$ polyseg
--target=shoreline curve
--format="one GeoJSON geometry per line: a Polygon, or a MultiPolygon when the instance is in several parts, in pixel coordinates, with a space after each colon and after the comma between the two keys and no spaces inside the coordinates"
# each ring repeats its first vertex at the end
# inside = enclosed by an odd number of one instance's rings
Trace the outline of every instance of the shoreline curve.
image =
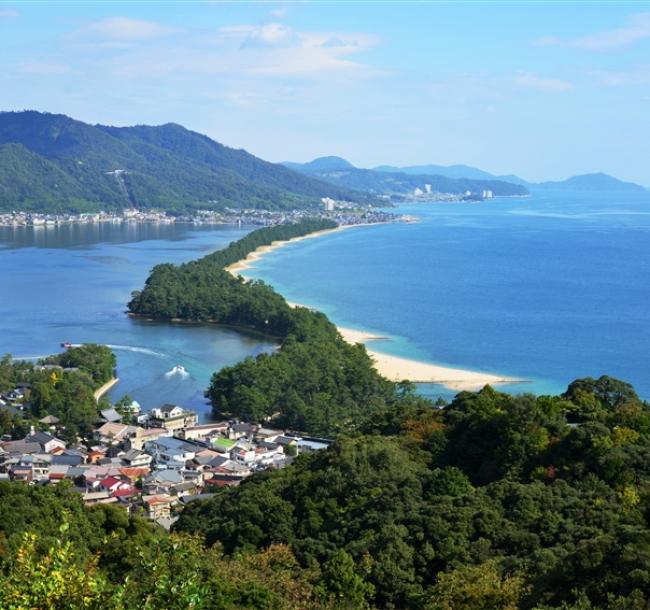
{"type": "Polygon", "coordinates": [[[335,233],[351,228],[373,226],[377,224],[385,224],[383,223],[362,223],[351,225],[341,225],[335,228],[325,229],[297,237],[286,240],[273,241],[271,244],[262,246],[251,252],[244,258],[223,269],[234,276],[240,275],[243,279],[252,279],[245,276],[240,272],[247,270],[257,261],[267,254],[273,251],[292,243],[308,239],[316,238],[326,234],[335,233]]]}
{"type": "Polygon", "coordinates": [[[113,377],[108,381],[97,389],[94,393],[94,397],[96,402],[97,402],[111,389],[119,382],[119,377],[113,377]]]}
{"type": "MultiPolygon", "coordinates": [[[[464,391],[476,391],[487,385],[504,385],[528,383],[530,381],[497,374],[445,366],[423,361],[396,356],[369,348],[367,344],[375,341],[388,339],[388,337],[353,328],[343,327],[336,325],[341,337],[350,344],[360,343],[366,346],[367,352],[374,362],[376,370],[383,376],[392,381],[408,380],[415,383],[439,384],[451,390],[464,391]]],[[[269,245],[261,246],[242,259],[224,269],[235,277],[239,276],[246,280],[254,279],[242,274],[267,254],[294,242],[320,237],[326,234],[337,232],[350,228],[366,226],[373,226],[370,224],[361,224],[357,225],[344,225],[331,229],[327,229],[287,240],[273,242],[269,245]]],[[[287,301],[290,306],[297,307],[315,308],[305,305],[287,301]]]]}

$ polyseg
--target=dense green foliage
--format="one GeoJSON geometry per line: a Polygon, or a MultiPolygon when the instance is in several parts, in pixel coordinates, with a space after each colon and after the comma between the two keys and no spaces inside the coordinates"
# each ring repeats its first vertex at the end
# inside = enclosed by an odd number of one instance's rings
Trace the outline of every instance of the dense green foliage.
{"type": "Polygon", "coordinates": [[[372,418],[377,413],[397,403],[396,386],[379,375],[373,367],[372,361],[362,345],[352,346],[343,341],[324,318],[320,328],[313,324],[307,339],[301,342],[291,335],[284,341],[281,351],[271,354],[262,354],[221,370],[213,375],[207,395],[211,400],[215,415],[235,415],[246,420],[259,422],[274,415],[274,425],[321,435],[331,436],[343,431],[350,431],[372,418]]]}
{"type": "Polygon", "coordinates": [[[44,364],[54,364],[62,366],[65,368],[75,368],[89,375],[98,388],[99,387],[110,380],[114,377],[116,364],[116,358],[112,351],[106,346],[94,344],[84,344],[70,348],[63,352],[45,359],[44,364]]]}
{"type": "Polygon", "coordinates": [[[327,566],[343,551],[350,556],[356,575],[364,580],[366,602],[380,608],[646,608],[650,577],[650,407],[638,399],[630,385],[605,377],[576,381],[559,397],[502,394],[488,387],[477,393],[462,392],[442,413],[418,405],[389,411],[366,428],[370,435],[339,439],[329,451],[299,458],[290,469],[256,475],[237,488],[225,489],[210,500],[194,503],[183,512],[177,530],[202,534],[208,545],[218,541],[228,552],[249,551],[280,543],[290,544],[303,566],[327,566]],[[567,421],[579,417],[580,425],[569,425],[567,421]]]}
{"type": "Polygon", "coordinates": [[[408,383],[397,385],[393,399],[373,411],[373,416],[341,426],[358,432],[341,436],[329,450],[300,456],[286,469],[255,474],[238,487],[223,489],[210,499],[188,504],[171,535],[111,504],[84,508],[80,497],[67,483],[46,487],[0,482],[0,608],[61,608],[76,607],[122,609],[197,608],[409,608],[427,610],[595,609],[640,610],[647,607],[650,569],[650,406],[639,399],[631,385],[608,377],[576,379],[561,396],[507,395],[487,387],[478,392],[462,392],[442,411],[414,396],[408,383]]]}
{"type": "MultiPolygon", "coordinates": [[[[445,410],[435,410],[430,402],[415,396],[411,383],[392,384],[378,375],[362,346],[347,346],[324,315],[301,308],[292,309],[269,287],[255,294],[255,284],[241,283],[242,303],[226,299],[249,313],[248,299],[264,296],[278,310],[262,314],[282,340],[280,351],[252,358],[214,374],[208,392],[216,415],[231,414],[258,421],[273,417],[273,423],[339,437],[330,450],[299,456],[289,468],[254,474],[239,486],[220,490],[213,498],[188,505],[177,523],[176,532],[201,536],[207,548],[217,545],[232,557],[288,544],[302,568],[320,574],[316,589],[336,608],[411,608],[419,610],[610,609],[642,609],[650,605],[650,405],[641,401],[629,384],[605,376],[575,380],[561,396],[507,395],[487,386],[479,392],[461,392],[445,410]]],[[[180,273],[178,299],[192,286],[192,271],[210,265],[203,259],[180,273]]],[[[216,307],[228,293],[217,287],[204,295],[206,307],[216,307]]],[[[157,278],[147,289],[158,288],[158,302],[165,304],[165,282],[157,278]]]]}
{"type": "Polygon", "coordinates": [[[66,520],[71,526],[66,535],[66,539],[73,543],[78,557],[87,559],[101,550],[103,560],[101,564],[114,578],[121,578],[138,563],[137,547],[151,544],[160,537],[160,532],[148,521],[138,518],[129,518],[123,508],[111,505],[99,505],[87,510],[83,505],[80,494],[67,482],[47,487],[17,483],[0,482],[0,565],[11,560],[21,546],[23,535],[27,532],[39,533],[38,551],[44,551],[61,539],[59,527],[66,520]]]}
{"type": "Polygon", "coordinates": [[[203,321],[244,326],[283,337],[293,328],[292,311],[282,296],[276,293],[271,287],[260,281],[246,282],[240,277],[234,277],[226,271],[226,267],[244,258],[259,247],[280,240],[286,240],[322,230],[336,228],[336,223],[326,220],[305,220],[300,223],[274,226],[256,230],[225,248],[197,260],[179,265],[163,264],[155,266],[146,282],[143,290],[134,292],[127,308],[133,313],[161,320],[180,319],[199,322],[203,321]]]}
{"type": "Polygon", "coordinates": [[[18,438],[22,437],[32,424],[38,428],[38,420],[47,415],[52,415],[59,418],[65,440],[74,442],[79,434],[83,437],[91,434],[99,415],[98,406],[94,394],[98,388],[113,377],[116,364],[115,356],[108,347],[92,344],[71,348],[62,353],[45,359],[37,365],[25,362],[15,362],[7,355],[0,362],[0,391],[8,391],[20,383],[25,385],[25,396],[22,404],[24,408],[20,415],[10,416],[5,410],[0,410],[0,432],[18,438]],[[68,370],[46,368],[41,365],[56,365],[68,370]]]}
{"type": "Polygon", "coordinates": [[[330,593],[317,586],[319,571],[301,569],[288,546],[276,545],[262,552],[225,558],[218,545],[205,549],[199,540],[189,536],[167,534],[164,530],[137,516],[128,516],[123,508],[113,505],[99,505],[85,509],[80,496],[64,482],[54,487],[27,486],[20,484],[0,483],[0,608],[20,610],[64,610],[85,608],[119,610],[186,610],[190,609],[231,610],[237,609],[258,610],[328,608],[330,593]]]}
{"type": "Polygon", "coordinates": [[[231,415],[258,422],[275,414],[278,425],[318,434],[329,435],[351,429],[372,417],[374,413],[396,403],[398,398],[396,385],[382,378],[376,371],[363,345],[352,346],[343,341],[334,325],[321,313],[288,305],[284,298],[263,282],[246,282],[227,273],[223,268],[244,257],[259,246],[333,227],[334,223],[326,221],[306,221],[298,224],[259,229],[224,249],[198,260],[178,266],[161,264],[154,269],[141,292],[135,293],[129,307],[132,312],[160,319],[178,318],[193,321],[209,321],[247,327],[272,334],[282,341],[281,349],[273,354],[262,354],[216,373],[207,392],[217,416],[231,415]]]}
{"type": "Polygon", "coordinates": [[[316,205],[321,197],[369,201],[367,196],[308,177],[277,164],[268,163],[244,151],[228,148],[206,137],[175,124],[168,124],[156,127],[138,126],[121,128],[88,125],[65,116],[26,111],[0,113],[0,211],[22,210],[48,212],[104,210],[120,210],[126,207],[159,208],[175,212],[185,212],[192,209],[222,209],[227,206],[234,207],[280,209],[316,205]]]}

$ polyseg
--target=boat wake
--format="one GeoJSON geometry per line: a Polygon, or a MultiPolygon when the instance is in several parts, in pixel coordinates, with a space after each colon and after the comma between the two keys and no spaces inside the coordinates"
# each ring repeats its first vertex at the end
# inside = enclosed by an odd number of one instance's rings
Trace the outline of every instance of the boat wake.
{"type": "MultiPolygon", "coordinates": [[[[113,350],[133,352],[134,353],[140,353],[166,359],[170,359],[169,355],[146,348],[142,347],[122,345],[106,344],[107,347],[113,350]]],[[[12,360],[16,361],[18,360],[29,361],[47,358],[53,354],[42,354],[44,355],[14,356],[13,355],[12,360]]],[[[70,348],[82,347],[83,343],[74,343],[66,342],[61,344],[61,346],[69,349],[70,348]]]]}
{"type": "Polygon", "coordinates": [[[183,379],[190,377],[189,373],[185,369],[182,365],[176,365],[169,371],[165,373],[165,377],[169,379],[169,378],[176,377],[183,379]]]}
{"type": "Polygon", "coordinates": [[[130,346],[120,345],[115,345],[107,344],[107,347],[114,350],[119,350],[145,354],[167,359],[169,356],[163,353],[152,350],[148,348],[130,346]]]}

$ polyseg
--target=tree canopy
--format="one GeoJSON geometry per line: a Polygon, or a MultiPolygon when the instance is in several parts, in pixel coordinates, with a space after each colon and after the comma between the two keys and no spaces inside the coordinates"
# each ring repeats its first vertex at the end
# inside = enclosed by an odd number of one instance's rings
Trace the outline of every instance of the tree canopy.
{"type": "Polygon", "coordinates": [[[374,197],[303,175],[279,164],[266,162],[245,151],[227,147],[207,137],[174,124],[155,126],[114,127],[86,124],[63,115],[24,111],[0,113],[0,211],[64,212],[117,211],[130,207],[163,209],[175,214],[201,209],[247,208],[282,209],[308,208],[319,204],[322,196],[371,203],[374,197]]]}
{"type": "Polygon", "coordinates": [[[24,436],[30,426],[40,427],[37,421],[50,414],[59,418],[65,441],[75,442],[78,435],[89,436],[96,423],[100,413],[94,392],[114,376],[116,359],[109,347],[93,344],[85,344],[68,349],[64,352],[44,359],[36,364],[28,362],[14,362],[8,354],[0,362],[0,391],[10,390],[20,383],[24,390],[21,413],[12,416],[0,408],[0,431],[16,438],[24,436]]]}
{"type": "Polygon", "coordinates": [[[363,346],[347,344],[340,336],[335,326],[321,313],[301,307],[292,307],[269,286],[259,281],[245,281],[230,275],[223,268],[243,258],[260,246],[334,227],[335,223],[319,220],[310,220],[292,225],[282,225],[257,230],[222,250],[183,265],[159,265],[153,270],[141,292],[135,292],[128,308],[133,312],[158,319],[177,319],[225,323],[269,333],[281,341],[281,349],[273,354],[261,354],[215,373],[206,394],[210,398],[215,416],[231,416],[258,422],[274,416],[279,425],[316,434],[330,435],[359,426],[376,412],[393,407],[398,401],[397,386],[380,376],[363,346]]]}
{"type": "Polygon", "coordinates": [[[508,395],[487,387],[478,392],[461,392],[447,408],[439,412],[419,404],[386,413],[368,427],[369,435],[340,437],[329,451],[299,458],[290,469],[253,476],[237,488],[223,490],[210,500],[194,503],[182,513],[177,530],[201,534],[206,544],[221,543],[227,553],[248,552],[275,544],[290,544],[302,566],[352,565],[366,604],[379,608],[645,608],[650,572],[650,438],[647,423],[650,407],[639,399],[628,384],[607,377],[574,381],[563,396],[508,395]],[[581,414],[582,422],[577,425],[569,422],[585,399],[597,407],[581,414]],[[570,397],[580,388],[578,404],[570,397]]]}

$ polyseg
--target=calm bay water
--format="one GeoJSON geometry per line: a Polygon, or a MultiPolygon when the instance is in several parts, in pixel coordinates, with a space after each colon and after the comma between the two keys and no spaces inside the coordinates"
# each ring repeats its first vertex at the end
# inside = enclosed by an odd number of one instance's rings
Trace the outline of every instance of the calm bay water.
{"type": "MultiPolygon", "coordinates": [[[[650,194],[538,193],[527,199],[500,199],[480,204],[421,204],[402,207],[400,211],[420,217],[419,224],[396,224],[354,229],[292,244],[263,258],[248,274],[269,281],[290,300],[320,308],[339,324],[389,334],[389,341],[373,343],[376,349],[399,355],[470,369],[490,371],[530,380],[531,384],[510,387],[513,391],[562,392],[573,378],[606,373],[633,383],[642,397],[650,397],[650,194]]],[[[433,395],[442,393],[440,387],[422,386],[421,391],[433,395]]]]}
{"type": "MultiPolygon", "coordinates": [[[[291,244],[264,257],[248,274],[270,282],[289,299],[322,309],[339,325],[366,329],[389,337],[373,347],[393,354],[465,368],[495,372],[531,380],[530,384],[510,388],[514,391],[561,392],[574,377],[607,373],[632,382],[643,397],[650,398],[650,195],[549,194],[519,200],[505,199],[478,204],[424,204],[401,207],[400,211],[420,217],[420,223],[357,228],[291,244]]],[[[208,413],[203,394],[212,371],[273,347],[264,338],[213,327],[159,324],[130,319],[123,313],[131,291],[141,287],[151,268],[159,262],[182,262],[199,257],[245,235],[247,228],[158,225],[75,225],[56,228],[0,228],[0,351],[24,357],[40,356],[59,351],[61,341],[107,343],[117,354],[120,383],[109,395],[115,399],[128,392],[147,409],[171,401],[208,413]],[[186,367],[190,376],[165,375],[178,363],[186,367]]],[[[420,386],[427,395],[452,395],[438,386],[420,386]]]]}
{"type": "Polygon", "coordinates": [[[0,352],[22,357],[41,356],[61,351],[60,343],[64,341],[75,343],[93,342],[111,345],[117,357],[120,382],[109,394],[115,400],[127,392],[147,409],[168,401],[196,409],[203,415],[210,412],[203,395],[212,372],[252,354],[271,349],[273,345],[262,338],[214,327],[151,323],[129,318],[124,312],[132,290],[141,288],[151,268],[161,262],[182,262],[197,258],[243,236],[251,228],[219,227],[193,227],[189,225],[113,225],[103,224],[37,228],[0,228],[0,352]],[[166,375],[177,363],[187,368],[188,376],[166,375]]]}

